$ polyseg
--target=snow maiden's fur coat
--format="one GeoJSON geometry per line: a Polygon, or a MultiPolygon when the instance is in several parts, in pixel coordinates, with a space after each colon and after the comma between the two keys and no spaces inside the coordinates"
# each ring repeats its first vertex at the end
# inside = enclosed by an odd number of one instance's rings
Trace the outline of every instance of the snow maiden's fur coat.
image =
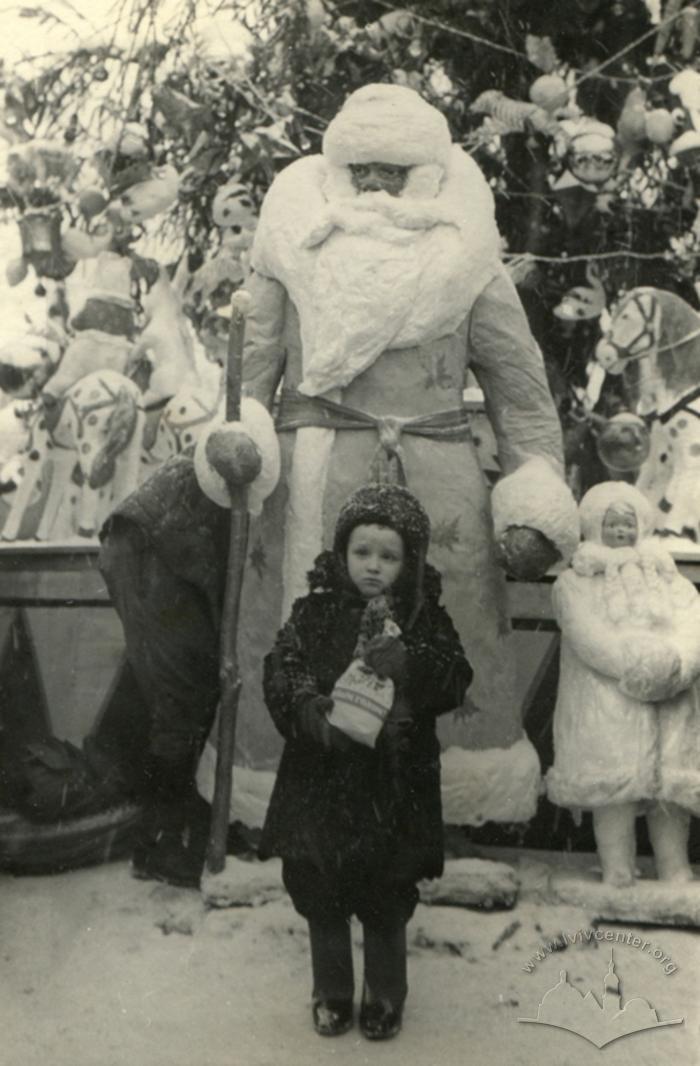
{"type": "Polygon", "coordinates": [[[699,815],[700,805],[700,599],[691,583],[678,574],[671,556],[656,542],[642,540],[634,547],[610,548],[599,543],[603,515],[610,503],[623,500],[636,511],[641,536],[651,531],[651,510],[639,491],[622,482],[598,485],[585,496],[581,506],[583,533],[591,538],[575,554],[571,568],[558,577],[553,591],[555,614],[562,631],[561,674],[554,720],[555,763],[547,776],[548,797],[557,805],[585,809],[639,800],[671,801],[699,815]],[[679,656],[680,672],[668,696],[659,698],[657,663],[666,661],[667,649],[679,656]]]}

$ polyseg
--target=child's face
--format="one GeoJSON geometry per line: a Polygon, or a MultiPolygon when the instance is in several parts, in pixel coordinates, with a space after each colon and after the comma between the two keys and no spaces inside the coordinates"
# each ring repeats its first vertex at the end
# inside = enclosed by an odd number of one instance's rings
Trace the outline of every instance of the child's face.
{"type": "Polygon", "coordinates": [[[606,546],[614,548],[632,546],[636,543],[638,532],[638,525],[636,515],[633,509],[623,504],[610,506],[605,513],[602,525],[602,543],[606,546]]]}
{"type": "Polygon", "coordinates": [[[350,579],[364,597],[369,599],[380,594],[390,588],[397,580],[402,570],[404,559],[404,547],[402,539],[396,531],[385,526],[370,524],[356,526],[352,531],[348,542],[346,560],[348,572],[350,579]]]}

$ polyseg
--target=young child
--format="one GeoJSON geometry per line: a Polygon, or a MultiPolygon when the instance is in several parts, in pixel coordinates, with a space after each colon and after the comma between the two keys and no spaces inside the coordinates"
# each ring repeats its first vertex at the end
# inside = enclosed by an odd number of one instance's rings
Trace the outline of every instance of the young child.
{"type": "Polygon", "coordinates": [[[559,806],[592,810],[594,832],[604,881],[621,888],[632,884],[635,876],[635,819],[645,813],[659,879],[680,881],[693,879],[687,853],[690,814],[700,814],[700,600],[692,584],[679,574],[671,557],[658,542],[647,540],[654,526],[650,504],[635,487],[618,480],[594,486],[579,505],[583,542],[573,556],[572,567],[559,576],[554,587],[555,613],[562,632],[561,674],[554,720],[555,764],[547,774],[548,797],[559,806]]]}
{"type": "Polygon", "coordinates": [[[343,505],[337,521],[333,550],[321,553],[309,575],[310,594],[295,601],[290,618],[265,661],[264,688],[268,709],[286,742],[262,837],[260,857],[282,856],[284,883],[298,912],[308,919],[313,977],[313,1023],[319,1035],[334,1036],[352,1026],[354,985],[349,918],[355,913],[364,927],[364,986],[360,1016],[362,1034],[372,1040],[391,1038],[399,1031],[406,992],[406,926],[418,900],[417,880],[441,876],[443,865],[439,748],[435,733],[435,716],[461,705],[472,672],[447,612],[440,604],[440,575],[425,561],[430,533],[429,519],[419,502],[404,488],[386,483],[362,487],[343,505]],[[394,701],[374,747],[354,741],[328,722],[334,684],[355,657],[359,636],[365,663],[379,676],[394,681],[394,701]],[[384,597],[401,637],[371,632],[373,618],[381,620],[386,612],[374,610],[378,597],[384,597]]]}

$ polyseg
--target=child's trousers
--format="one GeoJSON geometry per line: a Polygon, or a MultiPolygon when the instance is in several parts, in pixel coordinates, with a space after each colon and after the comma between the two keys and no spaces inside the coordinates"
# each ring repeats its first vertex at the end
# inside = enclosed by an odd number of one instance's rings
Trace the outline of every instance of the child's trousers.
{"type": "Polygon", "coordinates": [[[283,880],[297,911],[307,919],[309,926],[315,1000],[352,999],[354,992],[354,981],[349,917],[355,913],[364,926],[364,998],[368,1001],[388,1000],[396,1008],[402,1007],[407,991],[406,964],[406,925],[416,907],[418,892],[414,883],[395,882],[386,877],[366,870],[346,868],[341,877],[325,878],[312,862],[284,860],[283,880]]]}
{"type": "MultiPolygon", "coordinates": [[[[406,926],[403,921],[378,925],[364,924],[364,987],[363,998],[368,1002],[387,1000],[397,1009],[403,1005],[407,992],[406,951],[406,926]]],[[[350,918],[328,923],[310,920],[309,926],[313,979],[313,997],[315,1001],[352,999],[354,994],[354,980],[350,925],[350,918]]]]}

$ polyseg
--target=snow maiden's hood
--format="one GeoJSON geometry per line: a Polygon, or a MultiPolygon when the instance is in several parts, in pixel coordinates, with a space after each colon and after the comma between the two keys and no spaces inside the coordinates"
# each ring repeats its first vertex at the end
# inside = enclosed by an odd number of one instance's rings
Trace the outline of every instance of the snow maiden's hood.
{"type": "Polygon", "coordinates": [[[303,354],[303,380],[298,388],[307,395],[319,395],[350,383],[388,348],[401,348],[430,342],[455,330],[499,267],[499,241],[492,194],[477,164],[451,141],[445,117],[412,90],[396,85],[368,85],[352,94],[328,128],[321,154],[291,163],[274,181],[263,204],[251,258],[253,269],[284,284],[299,313],[303,354]],[[380,162],[412,167],[400,197],[383,192],[357,193],[352,184],[349,163],[380,162]]]}
{"type": "Polygon", "coordinates": [[[581,577],[603,576],[603,601],[608,618],[615,623],[648,626],[671,625],[677,612],[694,605],[696,593],[691,583],[678,573],[672,556],[661,544],[650,537],[653,530],[653,511],[647,499],[633,486],[623,481],[611,481],[599,484],[590,489],[582,499],[579,510],[583,541],[572,558],[572,568],[581,577]],[[634,511],[638,527],[638,542],[631,547],[608,547],[602,543],[602,528],[605,515],[610,506],[626,505],[634,511]]]}

